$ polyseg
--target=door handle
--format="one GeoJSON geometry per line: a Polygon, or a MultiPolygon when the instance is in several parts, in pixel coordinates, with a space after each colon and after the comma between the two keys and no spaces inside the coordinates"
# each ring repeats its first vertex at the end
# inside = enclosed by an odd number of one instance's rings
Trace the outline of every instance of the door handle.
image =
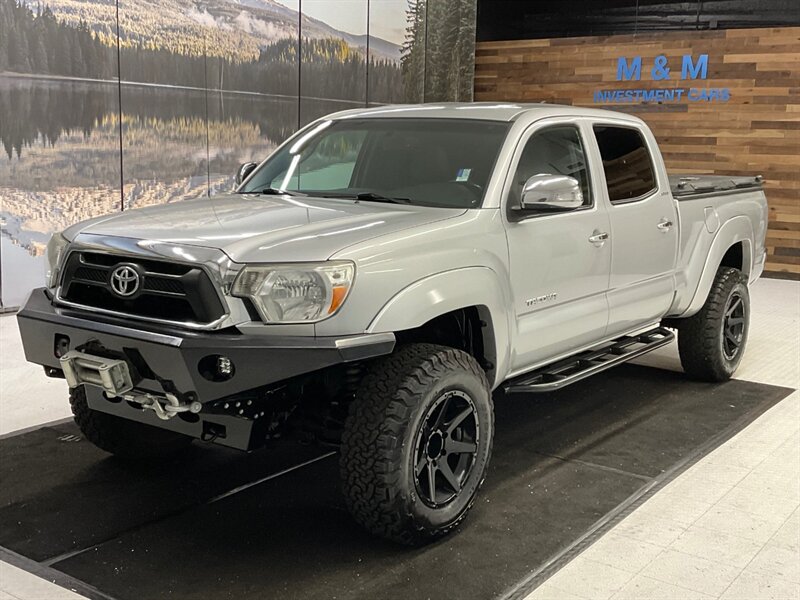
{"type": "Polygon", "coordinates": [[[664,233],[668,232],[673,226],[673,222],[670,220],[666,219],[662,219],[657,225],[658,229],[662,231],[664,233]]]}
{"type": "Polygon", "coordinates": [[[606,231],[601,233],[597,233],[592,235],[588,238],[589,243],[601,245],[609,239],[609,235],[606,231]]]}

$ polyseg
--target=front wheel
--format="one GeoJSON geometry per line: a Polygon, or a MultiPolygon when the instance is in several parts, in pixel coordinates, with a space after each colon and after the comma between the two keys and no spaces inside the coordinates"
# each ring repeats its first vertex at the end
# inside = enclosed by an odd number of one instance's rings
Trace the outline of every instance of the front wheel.
{"type": "Polygon", "coordinates": [[[749,332],[750,301],[746,278],[740,270],[728,267],[720,267],[706,301],[700,311],[691,317],[678,322],[678,345],[681,363],[686,373],[692,377],[704,381],[718,382],[728,380],[738,367],[743,355],[749,332]]]}
{"type": "Polygon", "coordinates": [[[345,501],[354,518],[370,532],[393,541],[414,545],[428,542],[449,532],[466,516],[484,479],[491,452],[494,426],[491,393],[484,373],[473,357],[459,350],[430,344],[411,344],[374,363],[364,379],[350,410],[342,438],[340,465],[345,501]]]}

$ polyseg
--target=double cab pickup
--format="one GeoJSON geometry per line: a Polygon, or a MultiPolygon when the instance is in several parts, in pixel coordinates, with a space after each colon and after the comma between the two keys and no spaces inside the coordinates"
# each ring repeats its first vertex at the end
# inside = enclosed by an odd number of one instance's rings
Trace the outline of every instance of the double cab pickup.
{"type": "Polygon", "coordinates": [[[44,366],[47,375],[66,378],[75,419],[87,440],[126,459],[175,456],[195,439],[250,451],[291,430],[339,448],[343,495],[355,519],[373,533],[406,544],[421,544],[451,531],[468,512],[486,475],[494,435],[493,402],[510,393],[532,394],[556,390],[669,343],[675,338],[686,375],[706,381],[726,381],[740,364],[747,340],[750,312],[748,289],[764,269],[767,207],[760,176],[668,175],[653,134],[640,118],[614,112],[548,105],[438,104],[382,107],[337,113],[308,124],[261,163],[241,165],[234,193],[134,210],[81,222],[52,237],[46,287],[34,290],[18,317],[27,359],[44,366]]]}

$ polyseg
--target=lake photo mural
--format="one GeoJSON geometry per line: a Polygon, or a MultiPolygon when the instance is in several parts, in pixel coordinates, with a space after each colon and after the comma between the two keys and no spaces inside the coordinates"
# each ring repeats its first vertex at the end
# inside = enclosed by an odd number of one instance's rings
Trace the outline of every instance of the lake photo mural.
{"type": "Polygon", "coordinates": [[[20,306],[29,290],[43,284],[45,246],[51,234],[86,218],[158,203],[183,201],[232,190],[234,169],[244,161],[260,161],[302,125],[332,111],[389,103],[472,99],[476,0],[0,0],[0,245],[0,309],[20,306]]]}

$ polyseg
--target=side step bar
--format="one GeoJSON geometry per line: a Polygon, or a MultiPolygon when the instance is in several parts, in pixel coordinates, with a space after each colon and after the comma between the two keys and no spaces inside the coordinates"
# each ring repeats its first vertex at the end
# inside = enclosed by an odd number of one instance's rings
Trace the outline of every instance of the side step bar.
{"type": "Polygon", "coordinates": [[[504,387],[505,393],[537,393],[554,391],[647,353],[671,342],[675,336],[673,332],[663,327],[659,327],[636,336],[625,336],[612,341],[598,349],[582,352],[573,356],[522,375],[508,382],[504,387]]]}

